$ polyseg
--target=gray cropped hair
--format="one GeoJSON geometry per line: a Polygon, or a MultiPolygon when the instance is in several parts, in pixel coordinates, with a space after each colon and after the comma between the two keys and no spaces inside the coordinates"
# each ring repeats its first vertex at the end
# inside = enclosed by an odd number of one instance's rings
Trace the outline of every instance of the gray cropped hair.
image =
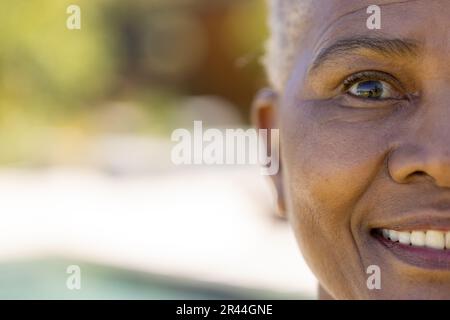
{"type": "Polygon", "coordinates": [[[304,35],[304,28],[311,16],[311,11],[313,0],[268,0],[269,16],[268,21],[270,33],[270,37],[266,44],[266,54],[263,60],[269,80],[274,89],[281,90],[284,88],[287,78],[291,71],[295,53],[304,35]]]}

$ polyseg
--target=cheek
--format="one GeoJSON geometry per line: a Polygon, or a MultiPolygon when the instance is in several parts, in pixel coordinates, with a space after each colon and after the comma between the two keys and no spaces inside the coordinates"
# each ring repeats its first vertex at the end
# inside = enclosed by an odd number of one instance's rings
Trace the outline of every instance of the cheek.
{"type": "Polygon", "coordinates": [[[356,234],[362,230],[361,216],[353,211],[358,200],[371,184],[378,174],[382,174],[387,147],[386,141],[380,131],[380,126],[374,122],[345,121],[335,116],[330,122],[328,117],[310,114],[301,109],[297,109],[281,119],[281,144],[283,168],[289,213],[289,219],[294,229],[304,256],[321,281],[336,287],[343,286],[338,290],[345,290],[345,283],[354,282],[354,288],[363,285],[362,278],[354,279],[356,274],[364,277],[360,264],[361,246],[355,243],[355,239],[360,239],[362,235],[356,234]],[[330,266],[341,269],[341,279],[328,279],[329,275],[337,275],[336,270],[329,270],[330,266]],[[357,226],[352,231],[352,226],[357,226]]]}
{"type": "Polygon", "coordinates": [[[314,113],[307,109],[297,108],[293,115],[284,118],[281,130],[283,159],[284,168],[292,199],[300,204],[308,204],[319,216],[326,215],[327,220],[330,224],[335,221],[349,221],[352,213],[349,209],[369,186],[376,176],[385,172],[384,167],[385,160],[389,147],[387,129],[378,121],[346,121],[345,115],[339,116],[326,114],[314,113]]]}

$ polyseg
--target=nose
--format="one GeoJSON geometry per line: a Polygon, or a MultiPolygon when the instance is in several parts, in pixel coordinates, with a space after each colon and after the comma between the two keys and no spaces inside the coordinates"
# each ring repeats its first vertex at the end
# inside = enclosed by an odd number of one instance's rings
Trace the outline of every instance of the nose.
{"type": "Polygon", "coordinates": [[[388,159],[388,170],[393,180],[399,183],[406,183],[416,181],[431,181],[437,186],[445,188],[450,187],[450,109],[448,103],[450,96],[450,91],[448,85],[448,81],[442,81],[438,80],[430,81],[430,87],[427,88],[429,93],[423,100],[410,122],[406,125],[402,131],[401,136],[395,143],[396,147],[391,149],[388,159]]]}
{"type": "Polygon", "coordinates": [[[415,145],[409,145],[400,147],[391,153],[388,160],[388,166],[389,172],[393,180],[399,183],[407,183],[422,180],[429,180],[440,187],[450,187],[450,136],[445,146],[441,146],[437,142],[430,143],[425,146],[415,145]]]}

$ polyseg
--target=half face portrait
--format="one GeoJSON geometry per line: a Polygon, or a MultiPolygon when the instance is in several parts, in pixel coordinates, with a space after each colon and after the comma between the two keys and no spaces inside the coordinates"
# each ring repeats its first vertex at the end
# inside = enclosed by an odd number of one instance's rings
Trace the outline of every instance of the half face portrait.
{"type": "Polygon", "coordinates": [[[0,13],[0,161],[0,300],[152,300],[151,311],[182,319],[274,317],[305,313],[308,306],[319,312],[340,304],[309,300],[450,300],[450,0],[178,0],[40,1],[2,1],[0,13]]]}
{"type": "Polygon", "coordinates": [[[262,129],[280,129],[280,140],[270,142],[280,144],[280,172],[271,178],[276,194],[279,214],[287,219],[296,237],[301,253],[320,283],[320,297],[325,299],[450,299],[450,0],[269,0],[270,37],[264,62],[271,85],[257,95],[254,105],[255,124],[262,129]],[[375,273],[380,278],[372,283],[375,273]]]}

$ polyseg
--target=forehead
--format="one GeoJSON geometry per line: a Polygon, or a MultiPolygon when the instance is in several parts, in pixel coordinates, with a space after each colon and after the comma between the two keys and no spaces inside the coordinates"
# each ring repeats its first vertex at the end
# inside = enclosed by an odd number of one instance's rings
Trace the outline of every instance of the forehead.
{"type": "Polygon", "coordinates": [[[422,6],[425,8],[434,6],[439,3],[443,4],[448,3],[448,0],[315,0],[312,5],[314,14],[319,16],[326,17],[333,21],[350,14],[361,12],[365,12],[368,7],[372,5],[376,5],[383,9],[388,9],[392,7],[400,7],[405,9],[412,8],[416,6],[422,6]]]}
{"type": "Polygon", "coordinates": [[[307,35],[299,46],[299,50],[311,57],[316,56],[320,50],[336,40],[357,36],[369,36],[400,39],[412,39],[422,44],[427,48],[447,56],[450,52],[450,21],[448,17],[450,13],[450,0],[444,0],[319,0],[315,0],[311,9],[311,19],[307,31],[307,35]],[[372,5],[379,5],[381,12],[381,30],[370,30],[366,25],[368,18],[373,14],[367,11],[368,7],[372,5]]]}
{"type": "MultiPolygon", "coordinates": [[[[443,32],[446,36],[450,27],[450,19],[447,18],[450,13],[450,1],[446,0],[327,0],[315,0],[313,6],[310,33],[309,40],[318,42],[325,41],[327,37],[344,35],[353,33],[364,34],[373,34],[377,33],[386,36],[396,36],[420,38],[428,38],[430,35],[438,33],[442,40],[443,32]],[[378,5],[381,10],[381,24],[382,26],[380,30],[369,30],[366,25],[367,20],[371,14],[367,12],[367,8],[372,5],[378,5]]],[[[444,40],[448,41],[449,37],[445,37],[444,40]]]]}

